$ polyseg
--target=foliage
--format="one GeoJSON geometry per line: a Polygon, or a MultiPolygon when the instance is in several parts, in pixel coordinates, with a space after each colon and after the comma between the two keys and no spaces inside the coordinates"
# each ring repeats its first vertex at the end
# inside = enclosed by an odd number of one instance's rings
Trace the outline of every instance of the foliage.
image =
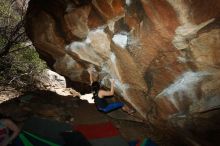
{"type": "Polygon", "coordinates": [[[25,33],[24,24],[24,13],[22,6],[18,12],[16,9],[16,4],[14,0],[1,0],[0,3],[0,85],[7,86],[8,85],[20,90],[29,90],[34,87],[34,81],[32,77],[37,74],[39,74],[42,70],[46,68],[46,63],[39,59],[38,54],[32,45],[29,41],[25,33]]]}
{"type": "Polygon", "coordinates": [[[4,57],[0,58],[0,84],[3,85],[9,85],[17,89],[24,91],[31,90],[35,88],[34,83],[33,76],[37,74],[39,74],[46,68],[46,64],[39,58],[38,54],[34,48],[32,47],[28,47],[30,48],[22,49],[22,50],[11,53],[4,57]]]}
{"type": "MultiPolygon", "coordinates": [[[[0,48],[0,56],[3,56],[8,54],[11,48],[20,43],[27,41],[27,38],[25,34],[24,24],[24,20],[25,10],[24,11],[25,5],[20,7],[19,9],[21,9],[20,11],[16,11],[16,1],[12,0],[1,0],[0,3],[0,43],[1,41],[0,48]]],[[[26,0],[24,0],[25,3],[26,0]]]]}

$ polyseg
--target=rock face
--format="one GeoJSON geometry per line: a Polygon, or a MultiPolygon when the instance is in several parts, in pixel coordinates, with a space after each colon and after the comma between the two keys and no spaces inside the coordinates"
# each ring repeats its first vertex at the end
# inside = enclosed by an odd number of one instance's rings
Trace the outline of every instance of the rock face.
{"type": "Polygon", "coordinates": [[[30,0],[26,18],[27,22],[26,27],[27,32],[34,45],[38,50],[42,58],[47,61],[48,65],[56,71],[74,81],[89,83],[89,76],[86,70],[90,64],[94,64],[99,73],[99,78],[105,86],[109,86],[109,78],[115,78],[117,93],[133,106],[143,117],[152,123],[160,123],[161,121],[178,129],[186,136],[186,141],[195,144],[201,143],[205,145],[214,144],[215,136],[218,137],[214,132],[220,130],[219,123],[219,114],[220,100],[219,93],[220,85],[219,81],[220,75],[220,0],[214,0],[210,1],[202,0],[124,0],[34,0],[30,0]],[[211,140],[202,134],[209,133],[214,133],[211,140]],[[205,140],[201,141],[197,141],[199,138],[204,139],[208,139],[209,143],[205,140]]]}
{"type": "Polygon", "coordinates": [[[3,103],[4,102],[20,96],[21,94],[22,96],[22,93],[13,88],[9,86],[7,87],[8,86],[4,87],[6,86],[0,86],[0,103],[3,103]]]}
{"type": "Polygon", "coordinates": [[[71,88],[67,88],[66,85],[66,81],[64,77],[48,69],[45,69],[42,73],[34,76],[35,83],[37,88],[41,90],[45,90],[55,92],[59,95],[66,96],[79,96],[79,93],[74,90],[71,88]]]}

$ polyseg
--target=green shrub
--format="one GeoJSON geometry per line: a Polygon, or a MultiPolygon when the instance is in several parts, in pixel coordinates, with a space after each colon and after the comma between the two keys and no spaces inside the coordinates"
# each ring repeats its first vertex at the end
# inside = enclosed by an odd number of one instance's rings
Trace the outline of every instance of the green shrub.
{"type": "Polygon", "coordinates": [[[33,75],[38,74],[43,71],[46,67],[45,62],[40,59],[38,54],[33,46],[27,44],[30,44],[24,31],[24,25],[23,20],[24,16],[21,16],[25,13],[20,13],[14,9],[15,3],[11,0],[1,0],[0,3],[0,86],[8,86],[8,85],[20,90],[31,90],[34,86],[33,75]]]}

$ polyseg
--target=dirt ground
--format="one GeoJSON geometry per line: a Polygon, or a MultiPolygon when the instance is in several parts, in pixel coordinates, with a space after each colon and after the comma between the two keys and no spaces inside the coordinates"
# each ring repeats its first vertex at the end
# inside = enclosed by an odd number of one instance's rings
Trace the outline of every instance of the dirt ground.
{"type": "Polygon", "coordinates": [[[150,138],[156,143],[160,146],[169,146],[176,145],[174,141],[172,136],[167,131],[163,131],[153,128],[146,123],[146,124],[141,123],[128,120],[130,115],[127,115],[128,118],[123,118],[119,120],[121,118],[113,118],[110,116],[100,112],[96,110],[95,104],[88,104],[87,101],[82,101],[77,98],[73,97],[66,97],[60,96],[54,93],[48,92],[38,92],[36,93],[29,93],[24,99],[24,96],[5,102],[0,105],[0,113],[2,113],[13,118],[21,128],[24,122],[30,117],[35,115],[37,116],[68,122],[72,124],[88,124],[99,123],[103,122],[110,121],[117,127],[120,132],[121,136],[128,141],[137,139],[141,140],[145,138],[150,138]]]}

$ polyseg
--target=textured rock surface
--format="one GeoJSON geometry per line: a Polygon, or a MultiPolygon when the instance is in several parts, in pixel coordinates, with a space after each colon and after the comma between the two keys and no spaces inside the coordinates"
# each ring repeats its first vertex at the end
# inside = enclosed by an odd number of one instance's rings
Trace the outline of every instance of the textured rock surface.
{"type": "Polygon", "coordinates": [[[13,88],[8,86],[9,87],[0,86],[0,103],[3,103],[4,102],[20,96],[21,94],[22,96],[22,93],[18,91],[13,88]]]}
{"type": "Polygon", "coordinates": [[[39,75],[34,76],[35,83],[38,89],[41,90],[51,91],[57,93],[58,95],[65,96],[79,96],[79,93],[74,90],[71,88],[67,88],[66,85],[66,81],[64,77],[48,69],[46,69],[39,75]]]}
{"type": "Polygon", "coordinates": [[[210,1],[202,0],[128,0],[124,1],[120,0],[85,0],[81,1],[77,0],[31,0],[28,7],[26,29],[30,38],[42,57],[57,72],[67,77],[73,81],[85,83],[89,83],[89,77],[86,70],[91,63],[98,69],[100,79],[105,86],[109,85],[108,79],[113,77],[116,81],[116,85],[117,93],[133,106],[143,117],[154,124],[162,122],[175,127],[186,137],[186,141],[194,144],[201,143],[206,145],[215,143],[215,138],[219,136],[215,132],[220,130],[219,124],[210,127],[211,123],[219,123],[219,111],[220,103],[219,99],[220,59],[220,22],[220,0],[214,0],[210,1]],[[213,133],[212,139],[203,136],[203,133],[213,133]],[[206,140],[198,141],[199,138],[206,140]]]}

